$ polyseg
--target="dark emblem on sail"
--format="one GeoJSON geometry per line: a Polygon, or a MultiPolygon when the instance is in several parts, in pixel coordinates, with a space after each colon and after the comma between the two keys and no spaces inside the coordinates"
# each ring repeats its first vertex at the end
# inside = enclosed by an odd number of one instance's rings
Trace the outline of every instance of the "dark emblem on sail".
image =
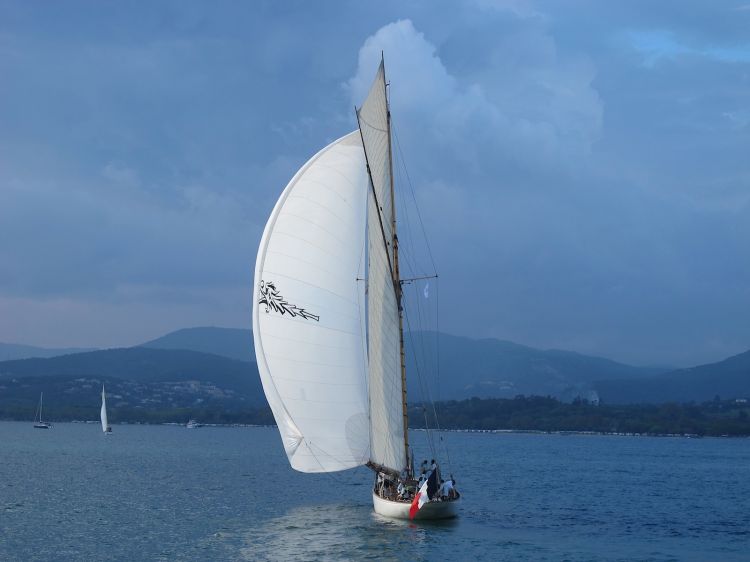
{"type": "Polygon", "coordinates": [[[281,295],[273,282],[260,281],[260,297],[259,304],[265,305],[265,312],[268,313],[272,310],[283,314],[288,314],[292,317],[299,317],[319,321],[320,316],[311,314],[304,309],[290,304],[281,295]]]}

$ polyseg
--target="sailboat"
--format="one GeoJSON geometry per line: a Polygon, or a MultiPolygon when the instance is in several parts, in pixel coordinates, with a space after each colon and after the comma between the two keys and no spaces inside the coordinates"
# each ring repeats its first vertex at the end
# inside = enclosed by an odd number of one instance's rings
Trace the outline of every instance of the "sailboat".
{"type": "Polygon", "coordinates": [[[43,429],[47,429],[52,428],[52,423],[42,421],[43,394],[43,391],[40,395],[40,399],[35,417],[35,420],[33,426],[34,428],[43,429]]]}
{"type": "Polygon", "coordinates": [[[101,424],[103,433],[106,434],[113,432],[110,425],[109,426],[106,406],[106,398],[104,384],[103,384],[101,393],[102,401],[100,413],[101,424]]]}
{"type": "Polygon", "coordinates": [[[372,493],[375,512],[394,518],[438,519],[457,516],[458,493],[441,498],[417,482],[409,446],[401,280],[399,270],[391,145],[391,126],[384,65],[382,60],[367,98],[357,112],[358,129],[326,146],[299,169],[280,196],[265,227],[257,256],[254,282],[253,329],[257,362],[265,395],[273,412],[291,468],[308,473],[340,471],[366,465],[376,473],[372,493]],[[413,506],[422,494],[416,515],[413,506]]]}

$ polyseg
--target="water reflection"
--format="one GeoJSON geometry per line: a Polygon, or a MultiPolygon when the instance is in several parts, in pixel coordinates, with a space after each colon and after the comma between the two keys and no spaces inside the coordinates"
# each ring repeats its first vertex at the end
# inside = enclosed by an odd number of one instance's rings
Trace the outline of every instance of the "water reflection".
{"type": "Polygon", "coordinates": [[[418,524],[382,517],[374,513],[371,504],[361,504],[337,505],[295,507],[285,514],[268,521],[257,528],[249,529],[245,532],[241,555],[244,560],[329,560],[352,559],[395,560],[426,560],[430,542],[435,540],[434,529],[450,529],[455,523],[431,525],[418,524]]]}

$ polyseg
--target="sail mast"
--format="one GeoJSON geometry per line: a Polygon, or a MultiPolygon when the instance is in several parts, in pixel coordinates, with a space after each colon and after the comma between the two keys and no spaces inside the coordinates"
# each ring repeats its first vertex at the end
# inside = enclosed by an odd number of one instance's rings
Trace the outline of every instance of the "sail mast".
{"type": "MultiPolygon", "coordinates": [[[[409,456],[408,425],[407,393],[403,326],[403,311],[402,302],[403,290],[400,279],[398,255],[398,240],[396,226],[396,206],[393,171],[390,105],[388,101],[387,82],[384,83],[387,113],[388,155],[391,197],[392,201],[391,214],[392,227],[393,267],[394,283],[398,308],[399,331],[400,361],[402,389],[403,430],[404,438],[405,457],[408,463],[409,456]]],[[[384,67],[384,59],[381,52],[381,63],[384,67]]]]}

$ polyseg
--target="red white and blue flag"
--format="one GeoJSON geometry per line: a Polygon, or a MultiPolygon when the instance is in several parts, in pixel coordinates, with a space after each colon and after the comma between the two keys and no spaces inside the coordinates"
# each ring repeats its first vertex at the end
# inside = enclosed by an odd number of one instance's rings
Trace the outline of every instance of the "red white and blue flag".
{"type": "Polygon", "coordinates": [[[438,490],[437,477],[437,471],[433,470],[426,481],[422,485],[416,494],[410,508],[409,513],[410,519],[414,519],[418,511],[422,508],[424,504],[431,500],[436,495],[438,490]]]}

